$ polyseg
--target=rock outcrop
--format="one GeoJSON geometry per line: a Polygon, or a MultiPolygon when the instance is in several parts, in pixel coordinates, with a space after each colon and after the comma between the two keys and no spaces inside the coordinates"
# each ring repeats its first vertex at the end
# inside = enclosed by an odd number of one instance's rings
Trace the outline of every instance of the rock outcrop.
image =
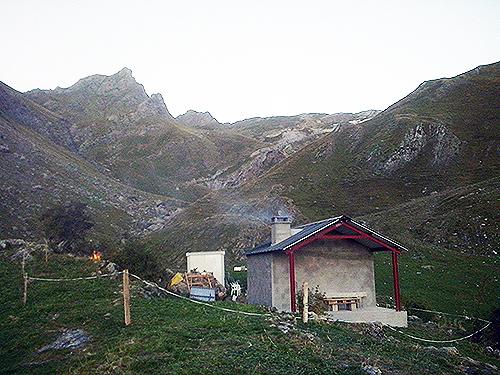
{"type": "Polygon", "coordinates": [[[179,115],[176,119],[182,124],[190,127],[199,128],[210,128],[214,129],[218,128],[222,125],[208,112],[199,112],[192,110],[188,110],[185,114],[179,115]]]}

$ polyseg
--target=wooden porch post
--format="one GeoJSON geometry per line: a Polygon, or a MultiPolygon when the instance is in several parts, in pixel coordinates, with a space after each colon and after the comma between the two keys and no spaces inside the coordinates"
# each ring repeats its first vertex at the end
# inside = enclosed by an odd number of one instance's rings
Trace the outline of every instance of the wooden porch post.
{"type": "Polygon", "coordinates": [[[295,263],[294,254],[293,250],[288,252],[289,262],[289,267],[290,289],[290,304],[291,310],[294,314],[296,311],[296,290],[295,269],[295,263]]]}
{"type": "Polygon", "coordinates": [[[400,289],[399,280],[398,259],[398,255],[397,253],[393,251],[392,254],[392,259],[393,277],[394,291],[394,295],[396,311],[401,311],[401,304],[400,289]]]}

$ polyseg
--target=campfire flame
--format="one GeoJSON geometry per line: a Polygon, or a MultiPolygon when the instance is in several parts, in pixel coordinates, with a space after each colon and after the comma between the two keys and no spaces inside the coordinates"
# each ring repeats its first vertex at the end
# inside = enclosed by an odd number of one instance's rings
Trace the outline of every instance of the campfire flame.
{"type": "Polygon", "coordinates": [[[90,259],[94,261],[94,262],[98,262],[101,261],[102,256],[101,252],[93,250],[95,251],[92,252],[92,256],[91,254],[90,259]]]}

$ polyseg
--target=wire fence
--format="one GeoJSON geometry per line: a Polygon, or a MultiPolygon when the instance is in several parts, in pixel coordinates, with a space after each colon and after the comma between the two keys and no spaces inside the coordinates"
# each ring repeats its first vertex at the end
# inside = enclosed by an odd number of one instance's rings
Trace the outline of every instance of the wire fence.
{"type": "Polygon", "coordinates": [[[28,280],[38,281],[55,282],[75,281],[84,280],[90,280],[108,277],[117,276],[124,273],[122,272],[118,272],[109,274],[104,274],[93,276],[84,277],[70,278],[43,278],[26,276],[28,280]]]}
{"type": "MultiPolygon", "coordinates": [[[[430,310],[415,308],[410,308],[410,310],[414,310],[442,315],[454,316],[469,319],[473,319],[487,323],[483,327],[468,335],[458,338],[446,340],[437,340],[418,337],[401,331],[387,324],[382,325],[397,333],[418,341],[430,343],[452,343],[465,340],[474,336],[488,328],[493,322],[480,318],[471,317],[464,315],[443,312],[434,310],[430,310]]],[[[180,295],[160,286],[156,283],[145,280],[134,274],[130,273],[130,276],[150,287],[156,288],[169,295],[199,305],[226,312],[239,314],[247,316],[258,317],[269,317],[274,314],[269,313],[261,313],[249,312],[227,308],[221,306],[200,301],[180,295]]],[[[109,277],[115,277],[124,273],[124,271],[86,277],[66,278],[49,278],[31,277],[25,274],[25,280],[49,282],[64,282],[71,281],[92,280],[109,277]]],[[[25,285],[25,294],[26,292],[26,283],[25,285]]]]}
{"type": "Polygon", "coordinates": [[[248,312],[226,308],[220,306],[207,303],[189,298],[175,293],[165,288],[159,286],[158,284],[145,280],[134,274],[129,275],[141,281],[147,285],[154,287],[168,294],[178,298],[215,309],[227,312],[236,313],[249,316],[270,316],[273,314],[265,313],[258,313],[248,312]]]}
{"type": "Polygon", "coordinates": [[[487,324],[480,329],[466,336],[454,339],[446,340],[438,340],[428,339],[422,338],[405,333],[391,326],[385,324],[383,325],[387,327],[391,330],[400,334],[418,341],[426,342],[431,343],[452,343],[464,340],[469,338],[481,332],[487,328],[493,323],[489,322],[487,324]]]}

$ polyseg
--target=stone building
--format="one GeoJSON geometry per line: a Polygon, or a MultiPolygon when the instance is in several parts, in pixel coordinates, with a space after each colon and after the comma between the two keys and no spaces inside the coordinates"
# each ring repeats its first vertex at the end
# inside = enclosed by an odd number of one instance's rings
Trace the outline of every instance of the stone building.
{"type": "Polygon", "coordinates": [[[271,241],[263,244],[246,252],[248,272],[248,299],[249,303],[274,307],[281,311],[295,312],[297,308],[296,294],[303,282],[307,282],[311,290],[319,286],[319,291],[323,293],[330,309],[329,314],[340,320],[354,322],[364,322],[377,321],[396,326],[407,326],[407,313],[401,310],[401,304],[398,268],[398,256],[403,251],[408,251],[404,247],[346,216],[340,216],[292,228],[289,218],[284,216],[272,217],[271,230],[271,241]],[[390,252],[392,261],[395,310],[377,307],[374,268],[374,252],[390,252]]]}

